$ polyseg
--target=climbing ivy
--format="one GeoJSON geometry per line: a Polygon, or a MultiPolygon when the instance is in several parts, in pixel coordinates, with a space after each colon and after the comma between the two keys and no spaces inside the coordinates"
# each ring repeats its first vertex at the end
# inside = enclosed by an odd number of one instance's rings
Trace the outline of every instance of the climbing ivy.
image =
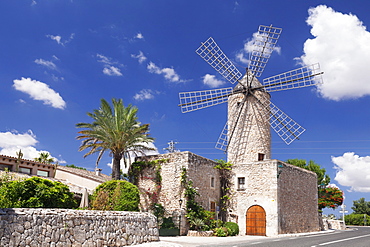
{"type": "Polygon", "coordinates": [[[230,205],[231,196],[230,198],[231,194],[230,188],[231,184],[232,173],[231,175],[232,164],[223,160],[219,160],[215,159],[218,164],[213,168],[219,170],[220,176],[220,218],[222,221],[226,221],[227,211],[227,210],[230,205]]]}
{"type": "Polygon", "coordinates": [[[214,213],[206,210],[195,200],[199,194],[193,185],[193,181],[188,179],[187,170],[184,166],[181,173],[181,186],[183,187],[186,200],[186,209],[187,213],[185,216],[188,220],[190,224],[190,229],[195,229],[200,230],[200,228],[204,230],[204,227],[210,226],[211,221],[214,216],[214,213]],[[200,225],[197,223],[201,222],[205,223],[200,225]]]}
{"type": "Polygon", "coordinates": [[[161,164],[168,162],[168,159],[157,159],[159,160],[147,161],[137,161],[132,163],[128,172],[128,176],[131,182],[136,185],[138,184],[138,180],[140,175],[141,175],[143,170],[147,168],[154,168],[155,170],[155,176],[154,180],[157,185],[161,185],[162,180],[161,173],[161,164]]]}

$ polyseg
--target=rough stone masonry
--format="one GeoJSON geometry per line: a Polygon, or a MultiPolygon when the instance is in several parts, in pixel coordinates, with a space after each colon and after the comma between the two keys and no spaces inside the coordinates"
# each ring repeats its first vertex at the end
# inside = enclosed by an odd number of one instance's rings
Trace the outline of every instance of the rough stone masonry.
{"type": "Polygon", "coordinates": [[[14,247],[18,246],[33,247],[39,246],[72,247],[92,247],[115,246],[125,246],[155,241],[159,241],[159,235],[156,217],[150,213],[115,211],[104,211],[57,209],[24,208],[11,208],[7,209],[0,209],[0,247],[14,247]]]}

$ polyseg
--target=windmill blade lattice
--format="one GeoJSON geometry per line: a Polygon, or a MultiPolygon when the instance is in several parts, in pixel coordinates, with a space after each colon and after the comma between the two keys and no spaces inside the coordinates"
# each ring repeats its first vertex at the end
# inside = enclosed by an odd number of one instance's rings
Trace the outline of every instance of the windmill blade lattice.
{"type": "Polygon", "coordinates": [[[179,105],[181,108],[182,113],[190,112],[193,111],[216,105],[221,104],[228,101],[228,96],[233,93],[233,87],[218,89],[200,91],[186,92],[179,93],[180,103],[179,105]]]}
{"type": "Polygon", "coordinates": [[[299,136],[306,130],[275,105],[270,101],[270,99],[262,94],[257,97],[252,93],[253,96],[269,111],[265,111],[270,115],[265,117],[269,120],[270,126],[287,145],[291,144],[294,140],[299,139],[299,136]]]}
{"type": "Polygon", "coordinates": [[[201,46],[195,52],[201,57],[209,64],[227,80],[233,84],[240,81],[239,80],[242,76],[241,72],[240,72],[230,60],[223,52],[216,43],[212,37],[211,37],[201,44],[201,46]]]}
{"type": "Polygon", "coordinates": [[[282,28],[276,28],[276,27],[260,25],[256,37],[255,36],[254,48],[250,55],[250,62],[248,68],[252,73],[256,77],[260,77],[274,49],[282,31],[282,28]]]}
{"type": "Polygon", "coordinates": [[[320,65],[318,63],[306,66],[296,69],[277,75],[267,78],[263,79],[263,88],[268,92],[280,91],[311,86],[319,84],[322,84],[322,76],[320,76],[324,73],[320,71],[320,65]]]}

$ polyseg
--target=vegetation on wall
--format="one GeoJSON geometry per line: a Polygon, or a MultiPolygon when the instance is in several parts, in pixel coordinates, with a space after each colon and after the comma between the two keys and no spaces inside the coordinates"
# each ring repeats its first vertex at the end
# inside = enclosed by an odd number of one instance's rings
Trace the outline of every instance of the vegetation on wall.
{"type": "Polygon", "coordinates": [[[85,168],[76,166],[73,164],[67,165],[69,164],[65,165],[67,167],[74,168],[82,170],[88,170],[85,168]]]}
{"type": "Polygon", "coordinates": [[[189,179],[188,180],[187,169],[183,166],[180,180],[181,178],[181,185],[184,190],[184,194],[186,198],[186,208],[187,212],[185,216],[189,222],[191,230],[207,230],[212,229],[212,221],[214,217],[214,213],[206,210],[196,201],[196,197],[200,195],[199,194],[193,185],[193,181],[189,179]]]}
{"type": "Polygon", "coordinates": [[[219,170],[220,178],[220,218],[222,221],[226,221],[227,213],[227,209],[228,209],[230,205],[229,205],[231,197],[231,190],[230,192],[232,173],[231,175],[232,164],[223,160],[216,160],[217,164],[214,168],[218,170],[219,170]]]}
{"type": "Polygon", "coordinates": [[[91,197],[91,210],[103,210],[126,211],[139,211],[139,204],[140,200],[138,187],[129,182],[122,180],[112,180],[104,183],[98,186],[91,197]]]}
{"type": "Polygon", "coordinates": [[[35,177],[23,180],[15,180],[11,181],[10,178],[3,177],[0,181],[0,208],[77,208],[77,203],[74,198],[74,194],[70,192],[68,186],[58,182],[54,182],[46,179],[35,177]]]}

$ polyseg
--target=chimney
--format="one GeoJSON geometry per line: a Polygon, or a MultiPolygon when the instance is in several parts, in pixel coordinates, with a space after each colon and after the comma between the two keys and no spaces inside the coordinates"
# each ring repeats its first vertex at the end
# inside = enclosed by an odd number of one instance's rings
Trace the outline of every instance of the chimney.
{"type": "Polygon", "coordinates": [[[96,176],[100,176],[102,169],[98,168],[95,169],[96,176]]]}

